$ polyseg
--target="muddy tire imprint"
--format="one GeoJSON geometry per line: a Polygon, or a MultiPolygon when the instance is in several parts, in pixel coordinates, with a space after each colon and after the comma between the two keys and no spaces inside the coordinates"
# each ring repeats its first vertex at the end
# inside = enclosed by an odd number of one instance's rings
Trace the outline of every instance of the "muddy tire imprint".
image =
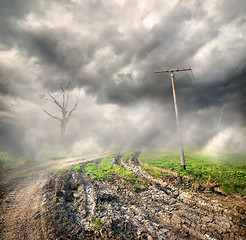
{"type": "Polygon", "coordinates": [[[31,167],[26,167],[22,169],[16,169],[0,175],[0,239],[4,239],[8,240],[15,239],[32,240],[47,239],[46,236],[48,234],[43,231],[43,217],[44,193],[43,188],[52,177],[57,170],[67,167],[75,165],[81,162],[91,161],[109,155],[109,153],[101,154],[72,158],[51,160],[42,164],[38,164],[31,167]]]}
{"type": "Polygon", "coordinates": [[[46,204],[43,209],[45,223],[43,228],[45,232],[50,232],[45,238],[49,239],[160,239],[245,239],[245,217],[230,219],[225,215],[216,213],[214,206],[208,208],[199,202],[205,199],[198,197],[191,201],[187,194],[171,183],[161,179],[155,179],[142,167],[138,158],[139,153],[135,153],[127,161],[123,161],[122,155],[116,156],[111,163],[114,165],[118,165],[131,172],[138,177],[138,182],[123,175],[116,173],[110,174],[104,179],[92,180],[88,175],[83,172],[74,170],[67,174],[54,178],[46,187],[46,204]],[[54,197],[62,191],[64,191],[64,195],[60,194],[58,201],[54,202],[54,197]],[[73,197],[69,199],[71,192],[73,197]]]}

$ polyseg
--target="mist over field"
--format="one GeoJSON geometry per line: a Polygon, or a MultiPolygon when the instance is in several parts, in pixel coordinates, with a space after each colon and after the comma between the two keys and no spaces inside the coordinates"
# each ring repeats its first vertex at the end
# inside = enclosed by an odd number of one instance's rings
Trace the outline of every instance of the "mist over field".
{"type": "Polygon", "coordinates": [[[239,152],[245,154],[246,132],[246,57],[245,53],[246,47],[246,3],[242,0],[235,2],[229,0],[181,1],[133,1],[122,0],[114,1],[82,1],[76,0],[62,1],[3,0],[0,4],[0,150],[36,156],[46,151],[57,148],[59,141],[60,122],[46,115],[43,108],[56,116],[62,116],[59,108],[48,100],[47,89],[57,100],[62,101],[61,84],[70,82],[71,93],[68,108],[72,109],[79,95],[79,102],[67,126],[65,143],[66,149],[99,151],[117,148],[141,148],[174,150],[179,149],[170,77],[168,74],[154,74],[155,70],[171,69],[191,67],[193,72],[179,72],[174,75],[177,81],[176,87],[185,149],[196,150],[239,152]],[[223,104],[218,99],[230,102],[225,107],[221,124],[217,127],[223,104]]]}

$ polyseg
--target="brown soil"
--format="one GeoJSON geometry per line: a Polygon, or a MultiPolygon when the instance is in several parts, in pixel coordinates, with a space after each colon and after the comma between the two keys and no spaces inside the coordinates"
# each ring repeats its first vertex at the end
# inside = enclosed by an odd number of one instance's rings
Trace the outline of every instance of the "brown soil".
{"type": "Polygon", "coordinates": [[[58,164],[63,164],[63,166],[72,165],[82,161],[88,161],[93,159],[59,160],[47,169],[38,171],[32,174],[16,177],[9,177],[2,185],[9,190],[4,192],[1,201],[1,228],[0,239],[108,239],[235,239],[246,239],[245,210],[245,199],[235,196],[227,196],[218,190],[204,186],[195,185],[189,178],[182,178],[171,171],[160,179],[154,178],[141,166],[137,154],[133,154],[129,160],[124,162],[119,154],[111,163],[120,165],[137,176],[138,181],[116,173],[109,175],[103,180],[94,180],[87,174],[82,171],[72,170],[61,173],[51,174],[56,169],[58,164]]]}
{"type": "Polygon", "coordinates": [[[51,177],[57,170],[77,164],[84,161],[91,161],[102,157],[109,154],[100,154],[102,155],[97,155],[82,157],[63,159],[51,160],[41,164],[34,165],[31,167],[25,167],[21,169],[17,169],[0,174],[0,239],[8,240],[13,239],[28,239],[32,240],[45,239],[41,223],[42,205],[44,202],[44,196],[43,187],[51,177]]]}

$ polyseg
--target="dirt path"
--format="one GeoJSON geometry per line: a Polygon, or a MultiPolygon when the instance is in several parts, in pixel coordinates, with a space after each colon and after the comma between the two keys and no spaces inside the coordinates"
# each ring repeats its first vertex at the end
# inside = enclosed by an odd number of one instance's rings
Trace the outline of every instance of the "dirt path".
{"type": "Polygon", "coordinates": [[[133,154],[127,161],[123,161],[122,155],[116,156],[112,162],[112,166],[117,165],[122,169],[130,171],[133,175],[125,175],[121,173],[114,173],[101,180],[99,179],[93,180],[89,175],[82,171],[75,170],[58,175],[51,179],[45,187],[45,204],[43,205],[42,220],[42,228],[46,234],[44,239],[71,239],[75,240],[86,239],[146,239],[151,240],[156,239],[177,239],[182,240],[186,239],[241,240],[245,239],[245,214],[238,215],[229,213],[223,214],[223,210],[227,208],[222,208],[214,201],[214,196],[192,195],[183,191],[175,185],[172,179],[168,183],[167,179],[157,179],[150,175],[139,163],[138,154],[133,154]]]}
{"type": "Polygon", "coordinates": [[[29,240],[38,239],[44,239],[41,221],[41,210],[43,202],[43,188],[44,186],[53,174],[57,170],[77,164],[81,162],[91,161],[109,155],[109,153],[101,154],[74,158],[51,160],[41,164],[19,170],[14,170],[4,174],[1,174],[0,189],[1,194],[0,217],[0,239],[4,239],[8,240],[13,239],[31,239],[29,240]]]}

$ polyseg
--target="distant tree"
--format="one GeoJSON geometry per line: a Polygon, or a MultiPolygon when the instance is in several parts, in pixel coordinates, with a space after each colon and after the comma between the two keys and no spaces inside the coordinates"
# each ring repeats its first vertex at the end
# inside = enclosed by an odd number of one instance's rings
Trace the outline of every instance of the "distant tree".
{"type": "Polygon", "coordinates": [[[58,106],[61,110],[62,116],[60,117],[54,116],[44,109],[43,110],[46,114],[55,119],[59,121],[60,121],[60,145],[63,149],[64,145],[64,143],[66,127],[72,114],[76,109],[78,104],[79,98],[79,96],[77,99],[73,108],[69,111],[68,110],[68,104],[70,92],[70,81],[67,86],[64,87],[62,83],[60,87],[63,95],[62,102],[61,104],[55,97],[51,95],[49,91],[47,91],[48,95],[50,98],[45,100],[52,102],[58,106]]]}

